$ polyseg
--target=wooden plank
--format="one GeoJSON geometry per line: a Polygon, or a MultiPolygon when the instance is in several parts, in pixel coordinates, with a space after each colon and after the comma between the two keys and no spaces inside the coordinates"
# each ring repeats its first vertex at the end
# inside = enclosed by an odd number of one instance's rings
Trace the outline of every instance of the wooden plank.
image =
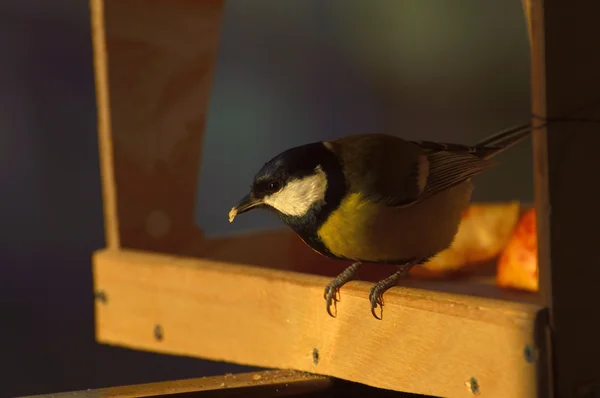
{"type": "Polygon", "coordinates": [[[174,253],[182,245],[202,239],[202,234],[194,221],[196,189],[213,68],[216,58],[223,5],[223,0],[178,0],[151,2],[144,0],[92,0],[92,9],[100,130],[101,152],[103,168],[103,185],[105,192],[105,223],[111,247],[122,247],[174,253]]]}
{"type": "MultiPolygon", "coordinates": [[[[597,396],[600,391],[600,345],[598,341],[600,325],[593,314],[597,314],[598,288],[600,281],[600,253],[597,249],[598,226],[600,222],[600,193],[594,186],[598,173],[597,161],[600,138],[598,123],[573,122],[551,123],[547,128],[536,133],[534,142],[536,195],[538,218],[541,293],[549,306],[552,341],[553,387],[555,396],[597,396]]],[[[600,40],[600,2],[592,1],[532,0],[532,67],[533,111],[538,116],[551,118],[572,117],[600,120],[599,104],[600,94],[600,53],[596,50],[600,40]]]]}
{"type": "Polygon", "coordinates": [[[32,396],[28,398],[99,398],[110,397],[129,398],[163,396],[187,396],[192,392],[194,397],[226,397],[237,396],[265,398],[275,396],[296,396],[310,392],[324,391],[331,387],[332,380],[322,376],[290,370],[267,370],[269,371],[254,372],[188,379],[114,387],[32,396]]]}
{"type": "Polygon", "coordinates": [[[102,0],[90,0],[93,50],[98,125],[98,132],[103,199],[106,246],[110,248],[118,248],[120,244],[119,226],[117,212],[114,163],[114,152],[111,128],[111,121],[109,97],[106,43],[106,33],[104,27],[104,5],[102,0]]]}
{"type": "MultiPolygon", "coordinates": [[[[218,262],[245,264],[267,268],[305,273],[333,278],[343,271],[349,264],[345,262],[327,258],[313,251],[289,228],[285,228],[256,233],[209,239],[205,240],[201,245],[189,247],[181,254],[190,257],[195,257],[218,262]]],[[[541,296],[536,293],[502,288],[497,286],[495,278],[497,263],[497,257],[490,261],[473,266],[472,274],[467,273],[461,276],[440,277],[426,271],[416,269],[409,277],[399,282],[404,286],[465,295],[537,304],[541,304],[541,296]]],[[[359,271],[359,280],[374,283],[389,276],[392,268],[385,264],[370,264],[359,271]]]]}
{"type": "MultiPolygon", "coordinates": [[[[493,282],[498,264],[496,256],[483,261],[481,253],[489,253],[489,248],[496,245],[497,232],[502,229],[497,222],[484,215],[489,211],[493,213],[501,206],[511,210],[503,214],[506,219],[511,219],[512,203],[474,203],[467,213],[478,215],[475,221],[477,228],[471,224],[464,229],[460,228],[455,242],[459,246],[442,253],[440,257],[450,258],[450,263],[442,266],[442,261],[437,261],[431,268],[429,263],[413,268],[409,274],[416,279],[406,279],[402,283],[407,286],[415,284],[419,287],[444,291],[505,299],[513,301],[540,302],[538,294],[506,290],[478,284],[464,283],[465,279],[488,277],[493,282]],[[465,245],[466,240],[472,242],[471,251],[465,245]],[[429,283],[423,279],[438,279],[429,283]],[[485,211],[480,211],[489,206],[485,211]],[[481,261],[476,262],[478,257],[481,261]]],[[[318,254],[305,244],[291,229],[285,227],[277,229],[202,240],[195,242],[179,251],[177,255],[197,257],[230,263],[240,263],[257,266],[327,276],[333,278],[343,271],[350,263],[330,259],[318,254]]],[[[369,264],[369,266],[361,268],[358,275],[361,280],[375,283],[389,276],[393,267],[383,264],[369,264]]],[[[519,214],[521,215],[532,206],[527,204],[519,204],[519,214]]],[[[502,217],[501,213],[490,218],[502,217]]]]}
{"type": "Polygon", "coordinates": [[[329,279],[319,276],[203,260],[136,252],[103,250],[94,256],[94,282],[97,295],[96,306],[96,334],[98,342],[163,353],[192,356],[269,368],[293,369],[326,375],[387,389],[447,397],[472,397],[471,378],[475,379],[482,394],[487,397],[534,396],[536,366],[524,352],[535,348],[534,331],[540,306],[402,287],[393,288],[387,293],[383,322],[370,317],[368,298],[369,283],[353,281],[342,289],[337,318],[328,317],[324,307],[323,288],[329,279]]]}
{"type": "MultiPolygon", "coordinates": [[[[533,134],[533,147],[534,191],[536,212],[538,252],[538,271],[540,298],[542,304],[547,308],[551,294],[548,281],[549,273],[549,229],[548,218],[549,210],[547,198],[548,186],[546,156],[546,132],[542,127],[545,123],[543,119],[534,117],[531,125],[535,127],[533,134]]],[[[525,12],[528,28],[530,43],[532,110],[533,114],[539,116],[546,116],[545,91],[545,42],[543,26],[543,20],[544,16],[542,3],[535,0],[522,0],[525,12]]],[[[538,359],[538,397],[554,397],[553,380],[551,332],[548,318],[537,330],[539,343],[541,347],[538,359]]],[[[548,311],[545,318],[549,317],[548,311]]]]}

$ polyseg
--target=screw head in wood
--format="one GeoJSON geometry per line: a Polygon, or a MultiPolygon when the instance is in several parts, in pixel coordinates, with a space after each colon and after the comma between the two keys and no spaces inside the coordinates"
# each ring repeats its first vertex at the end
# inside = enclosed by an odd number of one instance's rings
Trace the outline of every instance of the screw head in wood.
{"type": "Polygon", "coordinates": [[[104,304],[108,303],[107,302],[107,297],[106,293],[102,290],[101,290],[94,292],[94,299],[104,304]]]}
{"type": "Polygon", "coordinates": [[[471,377],[465,384],[470,391],[473,395],[479,395],[480,393],[480,387],[478,382],[476,378],[475,377],[471,377]]]}
{"type": "Polygon", "coordinates": [[[162,340],[164,336],[162,327],[161,326],[157,324],[154,328],[154,336],[156,340],[160,341],[162,340]]]}
{"type": "Polygon", "coordinates": [[[312,354],[313,362],[316,366],[319,362],[319,350],[316,348],[314,348],[312,354]]]}
{"type": "Polygon", "coordinates": [[[524,354],[525,358],[528,363],[533,363],[535,360],[535,353],[532,345],[531,344],[527,344],[524,350],[524,354]]]}

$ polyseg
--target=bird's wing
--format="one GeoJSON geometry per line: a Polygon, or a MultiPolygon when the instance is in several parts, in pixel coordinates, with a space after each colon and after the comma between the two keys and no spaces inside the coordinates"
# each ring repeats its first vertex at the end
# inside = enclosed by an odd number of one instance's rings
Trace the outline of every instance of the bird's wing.
{"type": "Polygon", "coordinates": [[[465,181],[489,168],[494,167],[496,163],[485,158],[488,151],[496,150],[496,148],[488,147],[473,147],[455,144],[451,144],[423,141],[415,141],[414,143],[424,150],[429,164],[426,187],[419,199],[420,200],[450,188],[465,181]]]}
{"type": "Polygon", "coordinates": [[[347,137],[329,143],[344,165],[344,173],[350,192],[359,192],[371,201],[391,206],[407,206],[425,199],[437,193],[461,183],[495,165],[495,163],[485,159],[488,151],[497,149],[490,147],[471,147],[463,145],[424,141],[407,141],[395,136],[380,134],[367,134],[347,137]]]}
{"type": "Polygon", "coordinates": [[[350,193],[359,193],[371,201],[391,206],[407,205],[418,200],[425,188],[427,173],[427,158],[422,148],[415,144],[395,136],[383,134],[366,134],[350,136],[327,143],[338,156],[342,164],[346,181],[350,193]]]}
{"type": "Polygon", "coordinates": [[[427,178],[427,185],[420,199],[421,200],[436,193],[452,187],[468,179],[497,164],[498,163],[488,160],[524,140],[532,133],[532,126],[528,124],[508,129],[492,135],[474,146],[426,141],[413,141],[412,143],[423,149],[429,162],[429,174],[427,178]]]}

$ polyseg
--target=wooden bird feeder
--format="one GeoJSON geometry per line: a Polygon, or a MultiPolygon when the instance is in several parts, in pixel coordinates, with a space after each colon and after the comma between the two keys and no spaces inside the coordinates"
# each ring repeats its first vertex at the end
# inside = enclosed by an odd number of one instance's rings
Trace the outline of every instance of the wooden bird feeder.
{"type": "Polygon", "coordinates": [[[343,288],[336,319],[325,313],[323,287],[348,264],[327,260],[309,250],[288,230],[207,240],[194,222],[196,188],[212,72],[218,47],[224,0],[91,0],[100,151],[107,247],[93,255],[96,339],[101,343],[167,354],[181,355],[262,367],[303,371],[391,390],[450,397],[550,397],[597,396],[600,387],[600,325],[599,318],[600,252],[597,248],[600,222],[600,191],[596,191],[600,135],[597,124],[578,122],[543,123],[543,118],[559,118],[570,114],[600,97],[599,1],[523,0],[530,33],[534,124],[539,127],[534,134],[535,202],[538,226],[540,295],[521,296],[473,281],[431,282],[408,281],[386,293],[384,320],[378,321],[369,315],[368,293],[371,282],[353,281],[343,288]]]}

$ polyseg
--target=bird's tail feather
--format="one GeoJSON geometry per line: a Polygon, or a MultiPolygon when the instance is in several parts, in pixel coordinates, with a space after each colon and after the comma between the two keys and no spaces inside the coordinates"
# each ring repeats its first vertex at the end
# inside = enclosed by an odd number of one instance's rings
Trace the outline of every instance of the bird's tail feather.
{"type": "Polygon", "coordinates": [[[507,149],[519,143],[528,137],[533,130],[531,124],[526,124],[524,125],[516,126],[496,133],[479,142],[475,146],[476,148],[482,150],[483,157],[488,159],[497,155],[507,149]]]}

